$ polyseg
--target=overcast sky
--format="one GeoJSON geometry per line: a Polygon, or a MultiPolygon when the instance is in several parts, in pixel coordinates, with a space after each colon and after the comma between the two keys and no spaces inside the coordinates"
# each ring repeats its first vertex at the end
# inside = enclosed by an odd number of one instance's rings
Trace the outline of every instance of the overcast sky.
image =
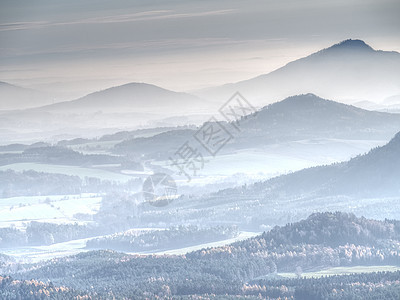
{"type": "Polygon", "coordinates": [[[73,97],[97,90],[133,81],[152,83],[170,89],[183,91],[247,79],[273,70],[292,60],[302,57],[345,39],[356,38],[362,39],[376,49],[400,51],[400,0],[337,0],[333,1],[319,0],[302,1],[298,0],[197,1],[181,0],[147,1],[99,0],[57,1],[10,1],[0,0],[0,80],[43,90],[62,92],[64,97],[73,97]]]}

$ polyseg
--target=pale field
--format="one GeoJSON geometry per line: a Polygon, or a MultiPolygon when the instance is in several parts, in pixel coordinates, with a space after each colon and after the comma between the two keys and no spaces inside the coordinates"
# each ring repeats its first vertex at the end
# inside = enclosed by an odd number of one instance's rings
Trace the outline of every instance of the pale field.
{"type": "Polygon", "coordinates": [[[95,194],[82,194],[78,195],[61,195],[39,196],[25,196],[0,199],[0,227],[5,227],[14,226],[18,228],[23,228],[25,222],[36,221],[58,223],[82,223],[73,216],[78,213],[89,214],[94,214],[99,210],[101,202],[102,196],[95,194]]]}
{"type": "MultiPolygon", "coordinates": [[[[342,267],[337,267],[325,269],[319,271],[309,272],[303,272],[300,277],[309,278],[319,278],[324,276],[345,275],[353,274],[368,273],[388,271],[392,272],[399,271],[400,267],[398,266],[385,265],[383,266],[364,266],[342,267]]],[[[295,278],[298,276],[294,273],[277,273],[277,275],[287,278],[295,278]]]]}
{"type": "Polygon", "coordinates": [[[0,171],[4,171],[10,169],[19,172],[23,171],[32,170],[39,172],[43,172],[57,174],[63,174],[73,176],[77,176],[83,179],[86,177],[91,177],[98,178],[102,180],[106,180],[120,182],[126,182],[136,177],[134,177],[122,174],[101,169],[78,167],[80,166],[54,165],[50,164],[28,163],[17,163],[13,164],[5,165],[0,167],[0,171]]]}

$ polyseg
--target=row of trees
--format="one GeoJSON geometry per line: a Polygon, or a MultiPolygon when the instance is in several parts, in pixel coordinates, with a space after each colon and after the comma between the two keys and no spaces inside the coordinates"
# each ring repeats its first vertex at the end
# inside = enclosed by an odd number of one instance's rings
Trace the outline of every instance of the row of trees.
{"type": "Polygon", "coordinates": [[[92,192],[92,193],[111,192],[117,190],[137,190],[142,184],[141,180],[137,178],[124,183],[119,183],[92,177],[86,177],[83,179],[77,176],[73,176],[61,174],[48,173],[33,171],[33,170],[18,172],[11,170],[7,170],[5,171],[0,171],[0,198],[4,198],[20,196],[53,195],[61,195],[87,193],[92,192]]]}
{"type": "Polygon", "coordinates": [[[83,238],[99,235],[103,230],[101,227],[89,225],[80,225],[76,223],[72,224],[64,224],[46,223],[33,221],[27,224],[26,230],[15,229],[17,228],[0,228],[0,248],[9,247],[15,247],[31,245],[47,245],[83,238]]]}

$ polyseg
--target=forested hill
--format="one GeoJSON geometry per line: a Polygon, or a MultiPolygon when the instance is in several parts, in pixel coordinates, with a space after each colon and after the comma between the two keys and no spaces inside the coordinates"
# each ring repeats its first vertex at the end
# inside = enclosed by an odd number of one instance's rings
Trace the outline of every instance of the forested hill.
{"type": "Polygon", "coordinates": [[[257,238],[273,242],[275,246],[283,245],[306,244],[322,244],[326,246],[334,247],[345,244],[367,245],[371,246],[380,244],[378,243],[385,239],[400,240],[400,221],[394,220],[388,220],[380,221],[363,218],[365,217],[358,218],[353,214],[336,212],[334,213],[314,213],[305,220],[295,223],[290,223],[283,227],[276,227],[257,238]]]}
{"type": "Polygon", "coordinates": [[[353,215],[344,213],[321,213],[312,215],[306,220],[274,229],[255,238],[225,246],[205,249],[178,256],[136,256],[106,251],[94,251],[58,259],[36,265],[29,265],[12,276],[21,279],[35,279],[43,281],[49,280],[56,284],[83,291],[91,291],[119,297],[128,297],[136,299],[156,298],[156,295],[164,297],[205,294],[228,295],[247,295],[248,282],[261,277],[281,272],[295,272],[298,267],[304,270],[316,270],[329,267],[364,265],[400,265],[400,221],[377,221],[358,218],[353,215]]]}
{"type": "Polygon", "coordinates": [[[7,276],[6,277],[0,276],[0,299],[34,299],[95,299],[99,296],[95,293],[82,293],[65,287],[59,286],[55,286],[51,283],[48,284],[34,280],[25,280],[23,281],[15,280],[11,277],[7,276]]]}
{"type": "Polygon", "coordinates": [[[243,241],[237,242],[231,245],[218,248],[213,248],[206,250],[200,250],[187,255],[191,257],[200,256],[204,257],[208,253],[210,254],[223,252],[230,253],[236,253],[243,252],[249,255],[258,255],[262,252],[274,251],[279,248],[283,249],[301,245],[317,245],[334,248],[341,245],[352,244],[362,246],[374,247],[382,245],[382,241],[389,240],[400,241],[400,221],[394,220],[387,220],[381,221],[369,219],[362,217],[358,218],[353,214],[338,212],[332,213],[326,212],[324,213],[315,213],[311,215],[306,219],[295,223],[290,223],[284,226],[277,226],[259,236],[243,241]]]}

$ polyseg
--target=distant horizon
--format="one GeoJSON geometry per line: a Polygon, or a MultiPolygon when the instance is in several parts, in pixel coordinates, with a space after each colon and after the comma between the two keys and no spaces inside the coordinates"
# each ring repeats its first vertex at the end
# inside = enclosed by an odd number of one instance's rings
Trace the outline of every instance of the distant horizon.
{"type": "MultiPolygon", "coordinates": [[[[151,82],[143,81],[128,81],[108,86],[106,85],[99,88],[80,95],[73,98],[63,99],[60,101],[54,102],[72,101],[77,100],[81,98],[97,92],[100,92],[114,88],[131,84],[144,84],[151,85],[167,90],[184,93],[191,93],[202,90],[218,86],[217,84],[210,85],[202,88],[198,88],[186,90],[174,89],[151,82]]],[[[307,57],[311,55],[330,48],[341,44],[348,41],[359,41],[363,42],[370,47],[375,51],[395,52],[400,53],[400,52],[393,50],[376,48],[372,46],[366,41],[361,39],[353,38],[349,38],[337,42],[332,44],[328,46],[294,59],[270,71],[258,74],[248,78],[244,78],[240,80],[233,82],[226,82],[219,85],[223,85],[235,83],[255,78],[275,71],[284,67],[288,64],[294,61],[307,57]]],[[[48,91],[39,89],[29,86],[21,85],[15,82],[11,82],[0,79],[0,82],[12,85],[23,88],[31,89],[40,92],[52,94],[48,91]]],[[[277,102],[284,99],[277,99],[277,102]]]]}
{"type": "Polygon", "coordinates": [[[400,38],[398,34],[400,22],[396,12],[400,9],[399,3],[394,0],[386,0],[378,2],[357,0],[350,3],[346,1],[322,2],[313,0],[304,2],[292,1],[282,2],[253,0],[245,3],[238,1],[158,1],[150,3],[118,0],[112,2],[72,1],[55,4],[48,0],[43,0],[21,4],[17,2],[5,0],[0,5],[0,80],[13,84],[54,94],[60,99],[71,100],[102,89],[132,82],[145,82],[171,90],[185,92],[248,79],[271,72],[288,63],[349,38],[363,40],[373,48],[400,52],[400,38]]]}

